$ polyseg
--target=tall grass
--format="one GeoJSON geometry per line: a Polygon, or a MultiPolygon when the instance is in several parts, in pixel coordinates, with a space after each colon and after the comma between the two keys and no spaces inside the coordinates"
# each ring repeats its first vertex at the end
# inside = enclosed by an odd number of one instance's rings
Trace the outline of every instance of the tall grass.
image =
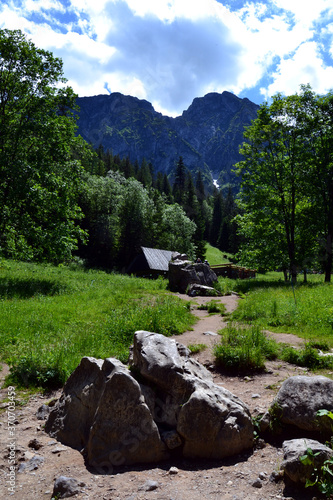
{"type": "MultiPolygon", "coordinates": [[[[320,282],[315,275],[308,284],[299,283],[293,289],[290,283],[281,283],[277,281],[267,281],[258,288],[255,287],[256,282],[248,283],[250,291],[244,300],[240,301],[238,308],[233,315],[233,320],[259,325],[276,331],[294,333],[305,339],[324,339],[333,347],[333,284],[320,282]]],[[[248,285],[244,282],[243,289],[248,285]]]]}
{"type": "Polygon", "coordinates": [[[178,334],[188,329],[195,320],[191,314],[187,303],[168,294],[166,279],[148,280],[97,271],[74,268],[31,264],[2,260],[0,264],[0,359],[7,362],[11,366],[12,380],[24,385],[56,386],[62,384],[84,356],[91,356],[99,358],[117,357],[125,361],[135,331],[142,329],[167,335],[178,334]]]}
{"type": "Polygon", "coordinates": [[[278,354],[278,347],[276,343],[266,337],[259,327],[255,326],[248,328],[244,328],[229,324],[227,328],[221,331],[221,342],[214,347],[215,362],[217,366],[230,373],[239,374],[249,373],[257,371],[263,371],[265,368],[265,359],[275,359],[278,354]]]}

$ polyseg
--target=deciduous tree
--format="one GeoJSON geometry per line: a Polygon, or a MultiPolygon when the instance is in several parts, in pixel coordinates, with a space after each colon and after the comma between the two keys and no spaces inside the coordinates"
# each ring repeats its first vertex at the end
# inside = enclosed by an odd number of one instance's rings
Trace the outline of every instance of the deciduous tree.
{"type": "Polygon", "coordinates": [[[61,59],[56,58],[49,52],[39,49],[19,31],[0,30],[0,230],[0,250],[2,254],[18,258],[59,261],[69,258],[77,245],[78,238],[83,235],[77,224],[81,214],[77,201],[81,182],[82,167],[79,162],[72,157],[72,147],[75,142],[75,121],[71,112],[75,105],[75,94],[71,88],[65,86],[66,81],[63,76],[61,59]]]}

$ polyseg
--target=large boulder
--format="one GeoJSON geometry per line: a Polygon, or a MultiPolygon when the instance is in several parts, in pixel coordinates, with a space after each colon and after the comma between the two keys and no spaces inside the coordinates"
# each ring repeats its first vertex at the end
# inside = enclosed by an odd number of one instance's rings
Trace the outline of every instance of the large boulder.
{"type": "Polygon", "coordinates": [[[187,260],[178,259],[169,261],[169,287],[172,292],[186,293],[191,284],[202,285],[206,287],[213,287],[213,283],[217,282],[217,277],[215,273],[208,264],[202,263],[193,263],[187,260]]]}
{"type": "Polygon", "coordinates": [[[159,422],[163,424],[173,424],[184,442],[183,455],[187,457],[220,458],[235,455],[253,446],[253,425],[248,407],[236,396],[224,388],[214,384],[210,373],[201,365],[179,350],[176,342],[161,335],[143,331],[135,333],[133,356],[133,367],[138,370],[143,377],[153,383],[159,396],[159,422]],[[165,407],[169,408],[168,415],[164,412],[165,407]],[[163,401],[169,401],[166,406],[163,401]]]}
{"type": "Polygon", "coordinates": [[[300,483],[304,485],[306,481],[311,479],[315,469],[320,469],[325,461],[333,457],[333,450],[315,440],[301,438],[303,439],[294,439],[286,441],[283,444],[284,459],[281,465],[281,468],[289,479],[295,483],[300,483]],[[307,455],[309,448],[311,451],[311,455],[306,463],[300,460],[301,457],[307,455]]]}
{"type": "Polygon", "coordinates": [[[296,376],[291,377],[284,381],[279,391],[272,404],[269,412],[271,421],[278,420],[285,428],[286,426],[291,430],[296,428],[316,436],[320,433],[324,436],[328,436],[332,435],[331,419],[321,418],[319,423],[316,413],[321,409],[333,410],[333,380],[323,376],[296,376]]]}
{"type": "Polygon", "coordinates": [[[58,440],[83,452],[88,464],[109,471],[115,465],[151,462],[157,462],[168,457],[173,452],[187,457],[220,458],[234,455],[253,447],[253,425],[248,407],[237,397],[225,389],[214,384],[210,373],[200,364],[189,357],[189,350],[173,340],[151,332],[140,331],[135,333],[130,369],[115,359],[97,360],[93,358],[84,358],[68,380],[61,397],[50,413],[45,430],[58,440]]]}
{"type": "Polygon", "coordinates": [[[162,441],[152,415],[146,403],[139,384],[131,375],[127,367],[115,359],[97,360],[93,358],[83,358],[79,366],[72,374],[66,383],[62,395],[50,414],[45,427],[46,432],[64,444],[79,450],[85,454],[90,465],[109,468],[123,463],[148,462],[157,461],[168,457],[166,447],[162,441]]]}

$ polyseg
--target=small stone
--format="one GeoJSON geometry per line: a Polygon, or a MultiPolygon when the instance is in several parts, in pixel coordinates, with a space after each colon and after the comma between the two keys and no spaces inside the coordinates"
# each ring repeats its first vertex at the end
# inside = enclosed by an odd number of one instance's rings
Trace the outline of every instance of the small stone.
{"type": "Polygon", "coordinates": [[[52,496],[58,498],[65,498],[76,495],[76,494],[80,493],[80,487],[84,487],[86,483],[78,482],[76,479],[64,476],[59,476],[55,481],[52,496]]]}
{"type": "Polygon", "coordinates": [[[139,488],[139,490],[148,491],[152,491],[158,488],[159,485],[158,482],[152,480],[148,480],[143,486],[139,488]]]}
{"type": "Polygon", "coordinates": [[[173,466],[174,467],[170,467],[169,472],[168,470],[169,474],[177,474],[179,473],[179,469],[178,468],[173,466]]]}
{"type": "Polygon", "coordinates": [[[256,399],[261,397],[260,394],[256,393],[257,394],[252,394],[251,398],[252,396],[252,399],[256,399]]]}
{"type": "Polygon", "coordinates": [[[254,482],[253,480],[252,486],[256,488],[262,488],[263,485],[261,479],[258,477],[254,482]]]}
{"type": "Polygon", "coordinates": [[[42,406],[38,408],[36,415],[38,420],[45,420],[48,418],[50,411],[50,410],[49,406],[43,404],[42,406]]]}
{"type": "Polygon", "coordinates": [[[210,336],[218,336],[218,334],[214,332],[208,331],[206,332],[204,332],[203,335],[210,336]]]}
{"type": "MultiPolygon", "coordinates": [[[[39,468],[39,466],[43,464],[44,463],[44,459],[43,457],[38,455],[34,455],[27,463],[22,463],[19,467],[18,472],[21,473],[25,471],[27,471],[31,472],[39,468]]],[[[30,452],[26,452],[27,455],[28,453],[30,457],[30,452]]]]}
{"type": "Polygon", "coordinates": [[[267,478],[267,474],[265,472],[261,472],[259,473],[259,477],[261,480],[265,480],[267,478]]]}

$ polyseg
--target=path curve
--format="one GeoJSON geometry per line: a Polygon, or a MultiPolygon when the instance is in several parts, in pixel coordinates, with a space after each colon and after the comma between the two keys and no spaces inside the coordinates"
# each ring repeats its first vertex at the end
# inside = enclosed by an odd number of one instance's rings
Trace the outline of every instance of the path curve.
{"type": "Polygon", "coordinates": [[[180,335],[176,335],[172,337],[179,342],[187,346],[190,344],[204,344],[208,347],[199,353],[192,356],[200,362],[205,365],[213,364],[214,359],[213,350],[215,344],[219,342],[220,338],[218,331],[226,327],[228,323],[227,319],[218,313],[214,314],[208,314],[207,310],[201,310],[197,308],[201,305],[206,304],[212,301],[224,304],[226,308],[226,313],[231,313],[237,308],[240,297],[236,294],[232,294],[227,296],[215,297],[191,297],[185,294],[174,294],[180,298],[191,302],[191,311],[199,320],[193,325],[192,329],[187,331],[180,335]]]}

